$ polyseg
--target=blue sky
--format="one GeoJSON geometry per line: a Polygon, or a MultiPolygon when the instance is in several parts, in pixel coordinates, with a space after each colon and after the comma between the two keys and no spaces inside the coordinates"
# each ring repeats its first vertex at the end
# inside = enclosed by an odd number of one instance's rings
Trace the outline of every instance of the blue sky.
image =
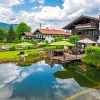
{"type": "Polygon", "coordinates": [[[0,0],[0,22],[10,23],[17,23],[17,24],[21,22],[25,22],[26,23],[30,26],[31,26],[32,30],[33,31],[38,28],[40,23],[42,24],[42,28],[46,28],[47,27],[51,28],[60,29],[71,21],[80,16],[81,15],[86,15],[90,16],[97,17],[100,15],[100,0],[0,0]]]}
{"type": "Polygon", "coordinates": [[[33,2],[28,2],[31,0],[24,0],[24,3],[21,5],[13,6],[13,10],[17,13],[21,10],[24,10],[28,12],[32,12],[32,8],[40,6],[50,6],[54,7],[59,6],[61,9],[62,7],[62,5],[63,1],[61,0],[45,0],[45,2],[43,3],[39,3],[37,0],[33,2]]]}

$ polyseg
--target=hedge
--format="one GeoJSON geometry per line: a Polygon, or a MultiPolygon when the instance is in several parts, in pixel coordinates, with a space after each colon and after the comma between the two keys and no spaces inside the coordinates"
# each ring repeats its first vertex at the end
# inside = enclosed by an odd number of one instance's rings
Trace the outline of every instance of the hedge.
{"type": "Polygon", "coordinates": [[[89,46],[88,48],[87,46],[85,50],[86,54],[86,55],[82,60],[88,64],[90,64],[96,66],[100,68],[100,47],[93,46],[89,46]]]}

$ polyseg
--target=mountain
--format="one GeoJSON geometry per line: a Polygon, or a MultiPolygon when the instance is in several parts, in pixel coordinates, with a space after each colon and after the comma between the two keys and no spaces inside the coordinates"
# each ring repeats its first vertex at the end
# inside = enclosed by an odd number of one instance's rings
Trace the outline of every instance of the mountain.
{"type": "MultiPolygon", "coordinates": [[[[10,24],[0,22],[0,28],[6,28],[4,29],[9,30],[9,28],[10,24]]],[[[16,28],[18,24],[12,24],[15,30],[15,28],[16,28]]]]}

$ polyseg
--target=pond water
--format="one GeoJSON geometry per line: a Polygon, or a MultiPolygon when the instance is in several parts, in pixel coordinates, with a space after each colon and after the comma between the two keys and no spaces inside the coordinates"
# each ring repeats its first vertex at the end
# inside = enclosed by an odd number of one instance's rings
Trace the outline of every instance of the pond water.
{"type": "Polygon", "coordinates": [[[76,71],[73,67],[76,65],[68,65],[54,64],[52,67],[44,61],[41,61],[39,62],[26,67],[21,67],[16,65],[16,63],[12,63],[2,64],[0,66],[0,100],[64,100],[64,99],[77,93],[91,89],[91,91],[76,98],[74,99],[77,100],[100,100],[100,96],[99,98],[100,93],[100,89],[92,89],[90,88],[95,87],[100,86],[100,78],[97,76],[100,75],[100,71],[96,70],[92,73],[91,74],[92,69],[88,69],[90,70],[84,72],[80,71],[77,69],[78,71],[76,71]],[[85,73],[86,75],[80,74],[80,72],[85,73]],[[86,77],[87,74],[88,77],[86,77]],[[77,74],[75,73],[77,72],[77,74]]]}

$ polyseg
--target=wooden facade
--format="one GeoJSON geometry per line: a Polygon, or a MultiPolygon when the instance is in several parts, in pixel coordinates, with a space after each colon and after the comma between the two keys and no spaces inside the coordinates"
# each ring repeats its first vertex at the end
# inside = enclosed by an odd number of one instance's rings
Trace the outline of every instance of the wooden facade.
{"type": "Polygon", "coordinates": [[[98,18],[91,17],[85,16],[83,16],[83,15],[79,17],[64,27],[63,28],[63,29],[70,30],[72,31],[72,35],[77,35],[81,38],[80,39],[88,38],[94,41],[98,41],[97,40],[100,34],[99,33],[99,25],[100,19],[98,18]]]}

